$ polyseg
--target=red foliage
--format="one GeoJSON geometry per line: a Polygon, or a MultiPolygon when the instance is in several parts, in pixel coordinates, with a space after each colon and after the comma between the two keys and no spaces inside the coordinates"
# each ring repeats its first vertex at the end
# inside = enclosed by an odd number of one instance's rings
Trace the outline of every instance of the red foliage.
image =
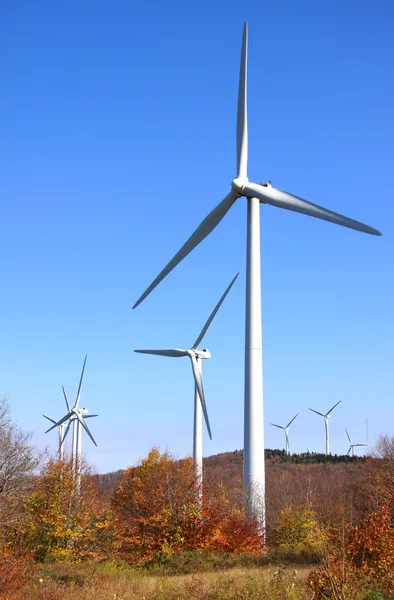
{"type": "Polygon", "coordinates": [[[31,557],[22,554],[16,551],[10,544],[5,544],[0,550],[0,599],[6,599],[11,598],[11,594],[24,587],[32,578],[34,574],[34,566],[31,557]]]}

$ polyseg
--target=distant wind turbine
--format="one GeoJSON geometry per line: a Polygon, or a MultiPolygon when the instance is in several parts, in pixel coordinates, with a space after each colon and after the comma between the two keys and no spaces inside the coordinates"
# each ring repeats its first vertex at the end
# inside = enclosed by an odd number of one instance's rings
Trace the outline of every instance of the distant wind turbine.
{"type": "Polygon", "coordinates": [[[326,455],[330,455],[329,438],[329,434],[328,419],[330,414],[334,409],[341,401],[341,400],[338,402],[325,414],[322,413],[310,408],[308,409],[310,410],[323,417],[324,417],[325,421],[326,441],[326,455]]]}
{"type": "MultiPolygon", "coordinates": [[[[382,235],[379,231],[359,222],[305,200],[300,197],[272,187],[270,180],[263,184],[252,183],[247,177],[248,149],[247,105],[247,56],[248,28],[245,22],[243,34],[238,94],[238,106],[236,136],[237,166],[236,177],[232,180],[230,191],[220,203],[209,213],[182,247],[164,268],[138,299],[133,308],[137,307],[154,289],[184,258],[214,230],[236,201],[243,197],[247,199],[246,304],[245,335],[245,389],[244,412],[244,486],[248,494],[250,512],[258,518],[261,529],[265,529],[265,482],[262,361],[260,247],[260,203],[286,209],[367,233],[375,235],[382,235]]],[[[213,188],[204,175],[190,183],[204,198],[213,188]]],[[[173,193],[187,194],[187,190],[179,188],[175,175],[167,184],[173,193]]],[[[332,196],[336,193],[335,187],[329,185],[327,189],[332,196]]]]}
{"type": "Polygon", "coordinates": [[[193,375],[195,383],[194,398],[194,418],[193,441],[193,456],[196,468],[197,477],[201,488],[202,478],[202,412],[203,412],[210,440],[212,437],[206,405],[202,381],[202,359],[210,359],[211,355],[207,349],[200,350],[198,349],[213,320],[226,297],[238,276],[238,273],[233,279],[218,302],[191,348],[187,350],[176,349],[152,350],[134,350],[138,353],[158,355],[168,357],[183,357],[188,356],[191,361],[193,375]]]}
{"type": "Polygon", "coordinates": [[[295,417],[293,417],[289,423],[285,426],[281,426],[276,424],[271,423],[271,425],[281,429],[285,431],[286,447],[286,455],[288,455],[290,454],[289,445],[289,436],[288,431],[289,433],[289,428],[291,424],[295,419],[298,415],[300,413],[297,413],[295,417]]]}
{"type": "Polygon", "coordinates": [[[83,365],[76,400],[74,405],[71,409],[64,387],[62,387],[63,393],[68,412],[65,416],[48,429],[45,433],[47,433],[56,427],[59,427],[68,421],[64,436],[66,436],[71,425],[73,422],[73,433],[72,456],[73,466],[77,479],[77,486],[79,489],[80,481],[80,464],[82,453],[82,427],[87,433],[96,447],[97,445],[84,419],[96,417],[99,415],[88,415],[88,409],[79,407],[81,389],[87,358],[86,354],[83,365]]]}
{"type": "Polygon", "coordinates": [[[348,456],[351,452],[351,454],[354,458],[355,454],[355,452],[354,448],[357,447],[366,447],[367,445],[368,444],[363,444],[357,443],[359,444],[353,444],[351,440],[350,436],[347,430],[348,429],[345,429],[349,442],[350,446],[348,451],[347,454],[348,456]]]}

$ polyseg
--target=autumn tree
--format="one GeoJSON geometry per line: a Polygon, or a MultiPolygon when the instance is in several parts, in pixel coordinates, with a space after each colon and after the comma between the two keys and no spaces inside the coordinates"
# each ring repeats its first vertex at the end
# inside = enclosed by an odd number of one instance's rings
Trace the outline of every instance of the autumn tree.
{"type": "Polygon", "coordinates": [[[99,497],[95,480],[89,468],[83,462],[80,466],[81,474],[81,487],[77,489],[71,460],[67,461],[50,459],[45,465],[35,483],[34,489],[25,502],[26,520],[24,526],[27,546],[34,549],[35,559],[42,560],[48,557],[58,560],[78,560],[84,558],[101,556],[110,551],[113,546],[111,527],[112,521],[109,508],[102,503],[99,497]]]}
{"type": "Polygon", "coordinates": [[[176,460],[168,451],[161,453],[157,448],[153,448],[146,459],[142,460],[139,466],[127,470],[123,480],[119,483],[114,499],[114,507],[118,517],[119,533],[122,545],[122,555],[131,561],[146,561],[169,556],[176,552],[187,550],[224,550],[229,552],[244,551],[257,551],[261,549],[261,539],[257,534],[256,523],[246,514],[243,499],[238,503],[234,501],[234,492],[230,495],[223,486],[205,482],[202,498],[192,459],[176,460]]]}
{"type": "Polygon", "coordinates": [[[32,475],[38,463],[38,456],[30,441],[30,434],[23,432],[16,423],[12,421],[9,404],[5,398],[0,398],[0,538],[3,531],[11,525],[16,518],[21,499],[32,483],[32,475]]]}
{"type": "Polygon", "coordinates": [[[198,485],[193,462],[190,458],[179,462],[167,451],[161,454],[158,448],[153,448],[137,467],[127,469],[116,490],[113,503],[116,510],[123,555],[132,560],[150,560],[155,556],[171,553],[185,547],[190,539],[192,531],[197,531],[199,519],[199,506],[198,485]]]}
{"type": "Polygon", "coordinates": [[[0,398],[0,598],[8,598],[28,581],[33,576],[33,569],[30,556],[17,533],[20,529],[23,518],[23,505],[25,496],[31,487],[33,480],[33,474],[38,462],[38,456],[30,441],[30,435],[22,431],[12,419],[9,404],[5,398],[0,398]]]}

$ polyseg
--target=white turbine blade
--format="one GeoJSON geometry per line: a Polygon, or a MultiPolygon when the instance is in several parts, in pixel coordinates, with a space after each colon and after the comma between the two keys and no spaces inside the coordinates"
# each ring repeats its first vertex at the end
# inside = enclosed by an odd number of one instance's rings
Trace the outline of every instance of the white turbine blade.
{"type": "Polygon", "coordinates": [[[76,401],[74,408],[78,408],[79,405],[81,388],[83,379],[84,373],[87,357],[87,355],[86,354],[84,361],[80,379],[78,390],[77,394],[76,401]]]}
{"type": "Polygon", "coordinates": [[[205,420],[209,436],[212,441],[212,435],[206,406],[204,392],[203,388],[201,371],[195,356],[190,356],[191,360],[194,378],[197,389],[200,399],[205,420]]]}
{"type": "Polygon", "coordinates": [[[245,22],[243,32],[241,58],[239,79],[238,100],[237,123],[237,177],[247,177],[248,146],[247,110],[247,62],[248,28],[247,22],[245,22]]]}
{"type": "Polygon", "coordinates": [[[367,446],[367,444],[353,444],[354,447],[367,446]]]}
{"type": "Polygon", "coordinates": [[[61,425],[63,423],[69,419],[73,414],[74,413],[70,412],[60,420],[57,422],[44,433],[47,433],[53,429],[57,426],[61,425]]]}
{"type": "Polygon", "coordinates": [[[222,296],[212,312],[209,318],[205,324],[202,330],[192,347],[193,349],[198,348],[204,337],[213,320],[222,304],[238,276],[239,274],[238,272],[235,277],[234,277],[222,296]]]}
{"type": "Polygon", "coordinates": [[[91,414],[93,415],[84,415],[84,419],[89,418],[97,417],[100,415],[96,414],[91,414]]]}
{"type": "Polygon", "coordinates": [[[287,424],[286,428],[288,428],[294,420],[295,420],[299,413],[297,413],[293,419],[287,424]]]}
{"type": "Polygon", "coordinates": [[[325,416],[328,416],[341,401],[341,400],[335,404],[326,414],[325,416]]]}
{"type": "Polygon", "coordinates": [[[71,409],[68,401],[68,399],[63,385],[62,387],[63,393],[65,400],[67,408],[67,409],[70,413],[71,409]]]}
{"type": "Polygon", "coordinates": [[[191,251],[206,238],[220,222],[237,199],[238,195],[231,191],[223,201],[216,206],[202,222],[183,246],[159,274],[140,297],[132,308],[135,309],[153,290],[191,251]]]}
{"type": "Polygon", "coordinates": [[[271,423],[271,425],[281,429],[286,429],[285,427],[271,423]]]}
{"type": "Polygon", "coordinates": [[[45,415],[42,416],[45,418],[56,425],[56,421],[53,419],[45,415]]]}
{"type": "Polygon", "coordinates": [[[262,202],[285,209],[311,216],[346,227],[374,235],[381,236],[381,232],[367,225],[320,206],[307,201],[299,197],[277,189],[272,187],[269,187],[247,182],[242,191],[244,195],[256,197],[262,202]]]}
{"type": "Polygon", "coordinates": [[[186,350],[178,349],[162,349],[156,350],[146,349],[148,350],[142,349],[138,349],[134,352],[139,353],[157,355],[169,357],[183,357],[188,355],[186,350]]]}
{"type": "Polygon", "coordinates": [[[325,417],[327,415],[324,415],[324,414],[313,409],[309,408],[309,410],[310,410],[321,416],[325,417]]]}
{"type": "Polygon", "coordinates": [[[350,444],[352,444],[350,436],[346,428],[345,429],[346,433],[350,444]]]}
{"type": "Polygon", "coordinates": [[[347,455],[349,455],[351,451],[352,447],[352,444],[349,448],[348,453],[347,451],[347,455]]]}
{"type": "Polygon", "coordinates": [[[77,417],[79,421],[97,448],[97,444],[92,435],[87,425],[84,421],[84,418],[78,413],[77,412],[77,417]]]}

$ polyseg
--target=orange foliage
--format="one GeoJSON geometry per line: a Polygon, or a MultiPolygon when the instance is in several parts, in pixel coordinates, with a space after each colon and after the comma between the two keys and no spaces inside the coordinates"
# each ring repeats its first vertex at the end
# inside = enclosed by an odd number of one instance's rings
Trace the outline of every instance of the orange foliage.
{"type": "Polygon", "coordinates": [[[232,552],[241,551],[256,551],[261,549],[261,539],[257,534],[256,525],[246,514],[242,506],[236,507],[226,496],[224,488],[205,489],[202,500],[193,462],[190,458],[179,462],[168,452],[161,453],[154,447],[138,467],[128,469],[123,480],[118,485],[113,502],[118,520],[118,534],[121,540],[121,554],[130,561],[149,561],[155,558],[165,557],[182,550],[221,549],[232,552]]]}
{"type": "Polygon", "coordinates": [[[310,579],[310,585],[314,588],[317,598],[347,598],[348,591],[362,588],[369,589],[376,588],[391,597],[394,593],[394,530],[389,508],[382,504],[373,512],[367,515],[356,527],[346,523],[332,528],[328,543],[326,554],[323,559],[322,567],[311,574],[310,579]]]}
{"type": "Polygon", "coordinates": [[[11,544],[7,543],[0,548],[0,599],[8,600],[14,592],[22,588],[32,579],[34,571],[32,562],[30,557],[17,552],[11,544]]]}

